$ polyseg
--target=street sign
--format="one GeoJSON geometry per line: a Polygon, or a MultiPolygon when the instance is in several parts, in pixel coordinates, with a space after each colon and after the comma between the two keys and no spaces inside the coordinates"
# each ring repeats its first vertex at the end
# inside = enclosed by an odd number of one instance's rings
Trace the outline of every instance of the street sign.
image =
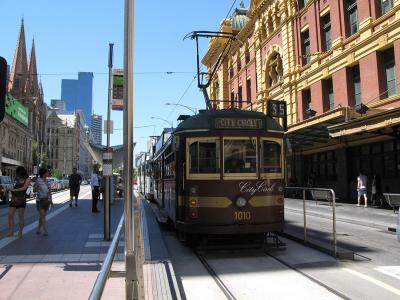
{"type": "Polygon", "coordinates": [[[115,110],[123,110],[123,81],[124,83],[123,69],[114,69],[113,74],[112,98],[111,103],[112,101],[112,109],[115,110]]]}
{"type": "Polygon", "coordinates": [[[275,118],[275,117],[282,118],[286,116],[286,101],[274,100],[269,100],[268,103],[268,110],[267,112],[270,117],[275,118]]]}
{"type": "Polygon", "coordinates": [[[0,122],[3,120],[5,112],[5,103],[6,93],[7,75],[7,64],[6,60],[2,57],[0,57],[0,122]]]}
{"type": "Polygon", "coordinates": [[[113,175],[112,166],[112,154],[113,150],[110,146],[109,148],[107,148],[106,152],[103,153],[103,176],[111,176],[113,175]]]}
{"type": "Polygon", "coordinates": [[[287,105],[286,101],[282,100],[269,100],[267,103],[267,113],[269,117],[274,118],[282,119],[283,121],[283,128],[285,132],[287,129],[287,105]]]}

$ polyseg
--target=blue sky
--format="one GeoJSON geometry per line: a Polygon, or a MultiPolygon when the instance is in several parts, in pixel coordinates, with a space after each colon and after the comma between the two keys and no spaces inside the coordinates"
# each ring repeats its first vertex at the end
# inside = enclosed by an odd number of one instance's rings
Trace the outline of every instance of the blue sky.
{"type": "MultiPolygon", "coordinates": [[[[11,65],[15,49],[21,18],[24,17],[28,56],[33,36],[35,40],[38,70],[43,86],[46,102],[61,98],[61,78],[77,78],[77,72],[94,72],[93,107],[95,113],[106,116],[108,73],[108,42],[114,42],[114,67],[123,67],[123,16],[124,0],[11,0],[0,0],[0,9],[2,15],[0,22],[0,53],[11,65]]],[[[152,0],[135,0],[134,65],[134,126],[153,126],[135,129],[134,138],[138,144],[136,152],[146,150],[147,136],[161,133],[162,127],[170,126],[165,122],[150,117],[155,117],[167,119],[175,124],[178,115],[191,113],[186,108],[166,106],[165,102],[176,102],[196,108],[204,108],[204,100],[197,87],[197,80],[193,81],[196,70],[195,42],[190,40],[183,41],[183,37],[188,33],[195,30],[218,30],[221,20],[225,18],[234,0],[152,0]],[[168,75],[162,72],[185,72],[168,75]]],[[[112,112],[115,130],[122,128],[122,112],[112,112]]],[[[110,139],[113,145],[122,143],[122,130],[116,130],[110,139]]],[[[207,39],[200,46],[202,55],[207,51],[207,39]]],[[[239,6],[240,0],[236,0],[235,7],[239,6]]],[[[244,5],[248,6],[250,1],[246,0],[244,5]]]]}

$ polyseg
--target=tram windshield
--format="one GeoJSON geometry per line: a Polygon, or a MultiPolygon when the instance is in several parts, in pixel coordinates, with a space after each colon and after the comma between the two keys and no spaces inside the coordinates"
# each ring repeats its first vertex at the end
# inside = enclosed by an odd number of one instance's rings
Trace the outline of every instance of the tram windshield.
{"type": "Polygon", "coordinates": [[[191,143],[189,147],[190,159],[190,173],[197,174],[208,174],[215,173],[219,172],[219,143],[216,139],[215,141],[198,141],[191,143]]]}
{"type": "Polygon", "coordinates": [[[262,164],[261,168],[263,173],[281,173],[282,171],[281,160],[281,145],[278,143],[273,141],[263,140],[262,143],[262,151],[263,155],[262,160],[262,164]]]}
{"type": "Polygon", "coordinates": [[[257,140],[254,138],[249,138],[245,139],[224,139],[224,173],[256,173],[257,163],[256,150],[257,140]]]}

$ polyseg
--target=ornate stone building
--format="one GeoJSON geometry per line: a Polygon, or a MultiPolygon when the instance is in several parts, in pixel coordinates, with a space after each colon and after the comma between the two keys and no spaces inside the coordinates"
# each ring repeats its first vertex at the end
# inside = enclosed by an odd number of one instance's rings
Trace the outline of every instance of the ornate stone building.
{"type": "Polygon", "coordinates": [[[46,106],[41,85],[38,81],[35,45],[33,40],[29,58],[29,64],[27,59],[24,24],[22,19],[18,40],[9,76],[8,89],[8,98],[24,112],[27,108],[27,112],[23,119],[17,117],[18,113],[14,114],[7,113],[7,107],[5,120],[0,125],[0,138],[5,142],[1,144],[0,148],[1,152],[0,157],[0,170],[3,174],[14,176],[16,167],[20,165],[25,166],[30,174],[33,172],[33,165],[36,161],[37,153],[32,153],[33,149],[39,149],[40,146],[33,147],[34,142],[38,144],[43,144],[44,136],[44,129],[46,113],[46,106]]]}
{"type": "MultiPolygon", "coordinates": [[[[400,0],[252,0],[248,9],[242,4],[229,18],[222,21],[220,31],[235,33],[236,38],[212,82],[209,89],[211,100],[232,100],[219,103],[218,108],[234,106],[266,112],[268,100],[281,99],[286,100],[288,113],[287,150],[287,180],[304,186],[310,177],[316,177],[316,186],[334,188],[341,199],[351,201],[356,197],[355,180],[361,168],[370,178],[375,174],[381,178],[384,191],[400,192],[397,182],[400,176],[400,99],[399,95],[400,65],[400,0]]],[[[202,61],[210,70],[214,66],[227,43],[227,39],[215,38],[210,41],[208,51],[202,61]]]]}

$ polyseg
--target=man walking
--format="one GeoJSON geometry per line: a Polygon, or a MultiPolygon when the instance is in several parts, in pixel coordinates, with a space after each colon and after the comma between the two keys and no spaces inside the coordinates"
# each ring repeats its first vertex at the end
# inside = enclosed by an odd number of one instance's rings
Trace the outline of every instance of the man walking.
{"type": "Polygon", "coordinates": [[[77,173],[77,169],[75,166],[73,169],[73,173],[69,176],[69,180],[70,196],[70,202],[69,206],[72,207],[73,199],[75,196],[75,207],[79,206],[78,205],[77,203],[79,195],[80,187],[82,180],[82,179],[81,175],[77,173]]]}
{"type": "Polygon", "coordinates": [[[97,204],[99,196],[99,180],[98,171],[97,167],[93,167],[93,172],[91,176],[91,180],[92,196],[92,213],[96,213],[100,212],[97,208],[97,204]]]}
{"type": "Polygon", "coordinates": [[[357,178],[357,184],[358,198],[358,202],[357,206],[360,207],[361,199],[362,196],[364,196],[365,201],[365,205],[363,206],[367,207],[368,206],[367,189],[367,177],[362,170],[360,170],[360,174],[357,178]]]}

